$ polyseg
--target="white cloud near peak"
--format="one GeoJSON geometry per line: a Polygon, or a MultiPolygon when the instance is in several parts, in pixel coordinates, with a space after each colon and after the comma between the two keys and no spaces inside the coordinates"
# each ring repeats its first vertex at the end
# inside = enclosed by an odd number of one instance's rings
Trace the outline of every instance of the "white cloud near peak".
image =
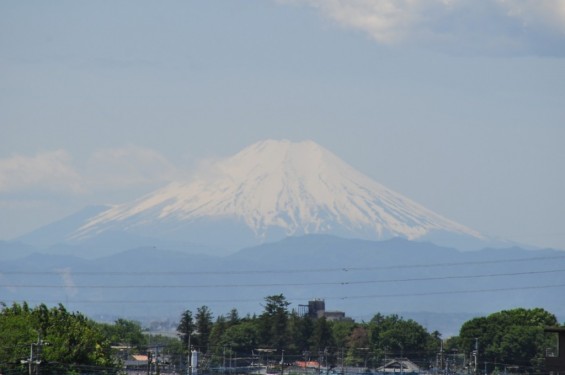
{"type": "Polygon", "coordinates": [[[92,155],[87,162],[85,172],[89,186],[96,190],[112,190],[128,188],[132,186],[147,185],[166,182],[170,181],[177,176],[177,168],[172,164],[162,155],[151,149],[129,145],[122,148],[108,149],[99,150],[92,155]]]}

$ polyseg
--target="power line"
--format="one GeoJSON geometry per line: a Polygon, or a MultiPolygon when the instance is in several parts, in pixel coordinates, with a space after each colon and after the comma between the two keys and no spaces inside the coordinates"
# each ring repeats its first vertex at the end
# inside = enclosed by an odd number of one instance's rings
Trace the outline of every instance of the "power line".
{"type": "Polygon", "coordinates": [[[434,295],[463,294],[485,293],[496,292],[514,291],[519,290],[543,289],[565,287],[565,283],[561,284],[556,284],[533,286],[512,287],[504,288],[479,289],[469,290],[461,290],[443,291],[431,292],[411,293],[389,294],[375,294],[371,295],[349,296],[338,298],[343,300],[354,299],[382,298],[399,297],[429,296],[434,295]]]}
{"type": "MultiPolygon", "coordinates": [[[[216,275],[281,274],[309,273],[330,272],[342,272],[365,271],[380,270],[401,269],[464,266],[505,263],[526,262],[561,259],[565,259],[565,255],[558,255],[556,256],[533,257],[523,258],[512,258],[493,260],[458,262],[411,264],[406,264],[379,266],[355,267],[316,268],[296,269],[277,269],[259,270],[255,269],[241,270],[229,270],[181,271],[78,271],[69,271],[74,275],[96,275],[119,276],[160,275],[170,276],[173,275],[216,275]]],[[[46,271],[26,271],[0,270],[0,274],[9,275],[13,274],[22,275],[57,275],[64,274],[66,270],[46,271]]]]}
{"type": "MultiPolygon", "coordinates": [[[[384,294],[377,294],[350,296],[344,296],[326,297],[325,300],[344,300],[363,299],[386,298],[396,298],[441,295],[458,294],[491,293],[513,291],[519,291],[537,289],[545,289],[565,287],[565,283],[552,284],[533,286],[526,286],[502,288],[471,289],[463,290],[439,291],[406,293],[384,294]]],[[[66,303],[82,303],[86,304],[91,303],[100,304],[98,303],[109,304],[176,304],[199,303],[249,303],[254,302],[261,303],[264,299],[243,299],[239,298],[233,299],[203,299],[199,298],[194,300],[181,299],[171,300],[122,300],[106,300],[102,299],[92,300],[74,300],[66,301],[66,303]]],[[[42,303],[62,303],[62,301],[28,300],[17,301],[12,299],[13,302],[42,303]]],[[[292,298],[286,297],[288,300],[301,299],[304,297],[292,298]]]]}
{"type": "Polygon", "coordinates": [[[201,284],[197,285],[189,284],[169,284],[157,285],[153,284],[145,285],[134,284],[120,285],[77,285],[73,284],[65,285],[33,284],[0,284],[0,287],[13,288],[65,288],[69,287],[87,289],[136,289],[140,288],[147,289],[176,288],[232,288],[255,287],[280,287],[303,286],[355,285],[404,282],[423,281],[433,281],[457,279],[474,279],[479,278],[502,277],[545,274],[565,272],[565,269],[557,269],[555,270],[531,271],[504,273],[497,273],[473,275],[439,276],[411,278],[374,280],[356,281],[320,282],[296,283],[259,283],[237,284],[232,283],[226,284],[201,284]]]}

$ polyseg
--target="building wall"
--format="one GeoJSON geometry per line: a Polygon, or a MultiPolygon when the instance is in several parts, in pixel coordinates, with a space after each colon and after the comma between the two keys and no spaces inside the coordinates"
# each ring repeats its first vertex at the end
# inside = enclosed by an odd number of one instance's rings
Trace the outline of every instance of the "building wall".
{"type": "Polygon", "coordinates": [[[544,331],[551,333],[556,333],[558,336],[558,349],[556,357],[546,357],[545,362],[546,366],[546,370],[559,374],[565,374],[565,328],[558,327],[560,328],[548,328],[544,331]]]}

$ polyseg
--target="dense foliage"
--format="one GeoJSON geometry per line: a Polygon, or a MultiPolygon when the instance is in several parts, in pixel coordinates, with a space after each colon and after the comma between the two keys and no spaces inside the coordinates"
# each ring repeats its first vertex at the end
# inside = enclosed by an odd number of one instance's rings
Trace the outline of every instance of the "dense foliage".
{"type": "Polygon", "coordinates": [[[159,353],[164,365],[181,370],[186,366],[191,349],[201,352],[201,365],[216,367],[243,365],[260,360],[279,364],[297,361],[315,361],[325,367],[353,366],[376,369],[389,359],[403,357],[408,358],[426,370],[438,366],[449,372],[488,374],[507,371],[523,373],[542,372],[545,350],[555,344],[543,331],[544,326],[558,326],[555,316],[542,309],[513,309],[470,320],[461,327],[460,335],[443,341],[439,332],[429,332],[417,322],[394,315],[387,316],[377,313],[369,322],[331,321],[321,318],[313,319],[288,309],[289,303],[283,295],[266,296],[263,311],[260,315],[240,317],[236,309],[215,318],[207,306],[198,307],[195,315],[188,309],[181,314],[177,328],[177,337],[151,336],[145,333],[139,323],[119,318],[112,324],[97,323],[78,313],[70,313],[61,305],[49,309],[43,304],[31,309],[27,304],[4,306],[0,314],[0,333],[3,341],[0,347],[0,372],[4,375],[36,373],[47,374],[61,373],[116,373],[127,357],[133,354],[159,353]]]}
{"type": "Polygon", "coordinates": [[[187,350],[190,341],[190,347],[203,353],[211,364],[224,364],[227,357],[236,357],[243,361],[261,358],[280,361],[284,358],[285,362],[304,360],[318,361],[320,365],[329,367],[345,365],[375,368],[383,364],[386,358],[408,356],[426,368],[430,366],[441,343],[438,332],[429,333],[420,325],[412,320],[406,320],[396,315],[385,316],[378,314],[368,323],[358,323],[350,320],[340,321],[330,321],[324,318],[313,319],[288,310],[289,303],[283,295],[273,295],[265,298],[264,310],[260,315],[241,318],[235,309],[227,316],[218,316],[209,331],[208,329],[212,314],[201,314],[209,311],[205,306],[198,308],[197,319],[193,322],[191,310],[187,310],[182,314],[177,331],[187,350]],[[207,328],[202,331],[199,327],[207,328]]]}
{"type": "MultiPolygon", "coordinates": [[[[271,359],[284,357],[285,361],[308,360],[318,361],[321,366],[356,366],[375,369],[382,365],[389,359],[402,357],[408,358],[425,370],[437,367],[446,372],[472,373],[477,368],[477,374],[510,372],[533,373],[543,371],[545,350],[555,344],[549,336],[544,334],[544,327],[558,325],[556,317],[543,309],[513,309],[470,320],[463,325],[459,336],[443,340],[439,332],[429,332],[417,322],[394,315],[387,316],[377,313],[369,322],[329,321],[324,318],[312,319],[288,310],[289,304],[283,295],[265,297],[264,311],[258,316],[239,318],[236,310],[232,310],[229,317],[219,316],[213,325],[210,336],[205,340],[207,346],[193,347],[204,353],[211,363],[225,363],[226,355],[244,358],[259,349],[271,349],[271,359]],[[478,347],[477,365],[473,353],[478,347]]],[[[179,324],[179,337],[184,337],[183,325],[179,324]]],[[[193,333],[197,343],[201,334],[195,329],[193,333]]],[[[191,316],[191,312],[187,310],[182,317],[191,316]]]]}
{"type": "Polygon", "coordinates": [[[461,328],[457,343],[461,351],[469,353],[477,349],[479,361],[487,372],[498,370],[502,371],[511,366],[513,370],[517,368],[524,372],[542,371],[544,362],[545,350],[555,344],[549,336],[544,334],[544,327],[559,325],[556,316],[540,308],[530,309],[517,308],[492,314],[486,317],[475,318],[465,323],[461,328]]]}
{"type": "Polygon", "coordinates": [[[115,372],[116,364],[113,359],[110,342],[98,324],[79,313],[70,313],[62,305],[49,309],[43,304],[32,309],[25,303],[21,305],[15,303],[10,307],[3,307],[0,316],[0,330],[2,337],[2,344],[0,348],[0,371],[4,374],[28,373],[36,372],[40,365],[42,374],[65,372],[84,372],[87,367],[89,372],[100,372],[111,373],[115,372]]]}

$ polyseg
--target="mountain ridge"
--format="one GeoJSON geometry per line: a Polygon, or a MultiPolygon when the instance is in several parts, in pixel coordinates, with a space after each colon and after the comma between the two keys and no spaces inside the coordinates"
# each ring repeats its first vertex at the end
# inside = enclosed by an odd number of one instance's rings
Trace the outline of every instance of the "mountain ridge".
{"type": "Polygon", "coordinates": [[[422,240],[433,237],[436,243],[448,245],[455,238],[463,246],[480,248],[488,239],[476,231],[450,220],[387,188],[358,171],[321,146],[311,141],[298,142],[267,140],[251,145],[232,156],[213,163],[204,171],[185,182],[176,181],[133,201],[113,206],[75,223],[71,231],[66,222],[67,233],[59,237],[59,242],[78,244],[106,233],[117,232],[182,242],[190,242],[233,250],[290,236],[320,233],[373,240],[401,237],[413,240],[422,240]]]}

